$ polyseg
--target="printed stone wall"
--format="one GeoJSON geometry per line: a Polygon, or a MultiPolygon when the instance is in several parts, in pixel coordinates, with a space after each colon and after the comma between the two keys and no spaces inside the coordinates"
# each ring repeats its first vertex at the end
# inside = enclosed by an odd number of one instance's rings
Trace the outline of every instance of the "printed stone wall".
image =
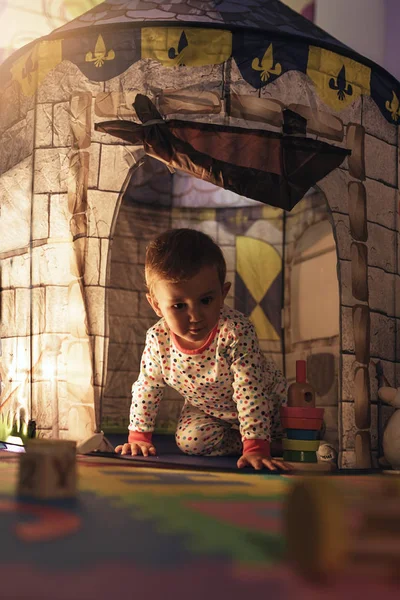
{"type": "Polygon", "coordinates": [[[395,384],[395,274],[397,270],[396,244],[397,144],[395,128],[387,124],[371,101],[364,98],[360,107],[363,126],[355,123],[355,119],[346,124],[346,143],[353,153],[344,167],[331,174],[320,183],[331,207],[338,250],[341,291],[341,353],[342,369],[341,402],[339,414],[341,437],[341,466],[365,468],[377,463],[378,449],[378,428],[382,432],[384,425],[392,410],[387,407],[377,407],[377,385],[375,365],[380,360],[390,385],[395,384]]]}
{"type": "MultiPolygon", "coordinates": [[[[29,419],[31,407],[31,391],[29,383],[30,369],[30,340],[31,306],[40,300],[40,291],[31,289],[30,250],[31,226],[31,200],[34,135],[34,104],[32,98],[27,99],[20,92],[19,86],[15,83],[9,83],[0,93],[0,238],[1,287],[0,304],[2,346],[0,358],[0,404],[2,405],[1,424],[7,419],[8,414],[13,415],[19,427],[29,419]]],[[[37,328],[38,322],[34,319],[33,326],[37,328]]]]}
{"type": "MultiPolygon", "coordinates": [[[[398,175],[397,190],[388,190],[394,196],[396,221],[396,245],[397,249],[396,258],[396,262],[395,293],[395,313],[396,319],[395,342],[395,372],[394,383],[395,387],[400,387],[400,277],[400,216],[400,199],[398,190],[400,186],[399,177],[399,161],[397,165],[398,169],[398,175]]],[[[399,155],[400,135],[398,131],[397,138],[397,145],[398,153],[399,155]]]]}
{"type": "Polygon", "coordinates": [[[171,215],[169,210],[156,210],[135,204],[125,195],[117,220],[112,245],[107,294],[108,302],[109,340],[107,381],[102,404],[102,427],[119,426],[127,426],[131,399],[131,386],[139,374],[141,357],[144,347],[146,332],[158,319],[147,301],[144,273],[145,250],[148,242],[171,226],[171,215]]]}
{"type": "MultiPolygon", "coordinates": [[[[390,385],[399,384],[396,362],[398,306],[395,299],[398,268],[398,259],[396,255],[398,175],[397,129],[386,122],[370,98],[361,98],[348,108],[337,113],[327,108],[312,91],[306,79],[298,73],[290,72],[262,90],[261,97],[274,102],[274,124],[280,124],[279,109],[276,103],[286,106],[308,118],[307,133],[351,150],[352,154],[339,168],[319,183],[330,208],[332,225],[337,245],[341,311],[341,348],[339,360],[339,404],[338,419],[340,461],[343,467],[367,467],[376,462],[378,451],[378,429],[381,437],[384,426],[392,411],[389,407],[378,407],[375,365],[380,360],[390,385]]],[[[241,82],[238,86],[240,94],[257,96],[241,82]]]]}
{"type": "MultiPolygon", "coordinates": [[[[1,213],[0,218],[1,237],[0,242],[1,280],[1,322],[2,350],[0,359],[1,389],[2,419],[10,411],[13,415],[29,417],[30,409],[30,392],[29,383],[30,361],[30,319],[31,293],[29,248],[30,230],[30,193],[32,177],[32,158],[29,157],[0,176],[1,213]],[[15,247],[15,235],[19,236],[18,247],[15,247]]],[[[33,292],[33,303],[39,300],[38,292],[33,292]]],[[[37,320],[33,326],[38,327],[37,320]]]]}

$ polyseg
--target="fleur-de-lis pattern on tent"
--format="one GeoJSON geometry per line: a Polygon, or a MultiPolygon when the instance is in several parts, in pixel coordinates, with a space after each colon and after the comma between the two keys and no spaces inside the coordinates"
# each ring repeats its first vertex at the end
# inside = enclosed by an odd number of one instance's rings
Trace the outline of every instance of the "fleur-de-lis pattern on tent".
{"type": "Polygon", "coordinates": [[[170,4],[157,0],[149,4],[150,9],[134,0],[126,2],[109,0],[57,30],[45,40],[32,43],[29,49],[18,52],[0,68],[2,82],[6,82],[11,78],[19,82],[25,96],[33,95],[46,74],[66,58],[77,65],[88,78],[94,81],[106,81],[122,73],[137,61],[144,59],[156,60],[164,66],[189,68],[226,63],[233,58],[244,79],[256,89],[269,85],[288,71],[295,70],[307,73],[315,85],[321,100],[338,112],[355,102],[360,95],[371,96],[379,107],[386,120],[394,124],[400,123],[397,103],[400,96],[400,84],[383,69],[355,52],[276,0],[248,0],[239,4],[232,0],[217,2],[210,0],[192,6],[188,0],[170,4]],[[114,27],[118,4],[118,23],[123,29],[114,27]],[[151,25],[163,21],[163,26],[151,25]],[[70,36],[75,31],[80,35],[70,36]]]}
{"type": "Polygon", "coordinates": [[[95,81],[106,81],[121,74],[140,59],[141,53],[141,39],[140,30],[134,30],[127,31],[120,31],[117,35],[109,31],[104,31],[98,34],[90,33],[86,35],[72,38],[65,38],[62,42],[62,58],[69,60],[78,66],[88,79],[95,81]]]}
{"type": "Polygon", "coordinates": [[[86,62],[94,62],[95,66],[99,68],[103,66],[105,62],[111,60],[115,60],[116,55],[114,49],[107,49],[103,38],[100,33],[97,40],[94,52],[90,50],[86,55],[86,62]]]}
{"type": "Polygon", "coordinates": [[[343,101],[346,96],[353,96],[353,89],[351,84],[347,82],[346,77],[346,73],[345,66],[343,65],[336,78],[332,77],[329,82],[329,87],[332,89],[337,91],[337,95],[339,100],[343,101]]]}
{"type": "Polygon", "coordinates": [[[282,67],[280,63],[274,61],[273,48],[272,42],[268,47],[261,61],[257,58],[253,59],[252,64],[252,68],[257,71],[261,72],[260,77],[263,82],[268,82],[271,76],[275,76],[278,77],[282,72],[282,67]]]}
{"type": "Polygon", "coordinates": [[[399,107],[400,106],[399,99],[394,91],[393,92],[393,97],[391,102],[387,101],[386,100],[385,107],[390,113],[394,122],[397,122],[399,118],[400,114],[399,107]]]}

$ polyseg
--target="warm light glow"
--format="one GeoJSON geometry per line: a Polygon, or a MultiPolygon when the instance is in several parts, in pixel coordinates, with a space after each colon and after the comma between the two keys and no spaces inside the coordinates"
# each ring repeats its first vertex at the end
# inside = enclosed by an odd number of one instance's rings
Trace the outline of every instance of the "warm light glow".
{"type": "Polygon", "coordinates": [[[47,359],[43,359],[42,366],[42,373],[43,377],[45,380],[53,382],[55,378],[56,374],[56,365],[54,360],[47,359]]]}
{"type": "MultiPolygon", "coordinates": [[[[22,441],[20,437],[10,435],[5,441],[5,443],[14,444],[18,446],[22,446],[22,441]]],[[[13,450],[17,452],[24,452],[24,448],[23,447],[19,448],[18,447],[14,447],[13,450]]]]}
{"type": "Polygon", "coordinates": [[[48,34],[55,29],[76,18],[102,2],[102,0],[0,0],[0,63],[14,51],[32,41],[48,34]]]}
{"type": "Polygon", "coordinates": [[[12,382],[16,385],[20,384],[25,380],[27,375],[30,370],[30,359],[29,344],[28,340],[24,339],[17,339],[15,342],[16,346],[13,353],[13,358],[9,368],[9,377],[12,382]]]}

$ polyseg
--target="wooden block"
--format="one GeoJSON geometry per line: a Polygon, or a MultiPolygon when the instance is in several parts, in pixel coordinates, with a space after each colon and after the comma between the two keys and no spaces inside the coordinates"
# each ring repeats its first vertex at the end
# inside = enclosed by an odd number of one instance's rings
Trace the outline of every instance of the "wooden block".
{"type": "Polygon", "coordinates": [[[330,575],[334,576],[343,569],[347,561],[349,535],[345,512],[345,505],[340,492],[332,482],[326,479],[317,478],[307,479],[302,478],[295,483],[287,498],[284,513],[284,526],[286,537],[286,545],[288,558],[302,575],[315,581],[330,575]]]}
{"type": "Polygon", "coordinates": [[[31,440],[27,442],[26,453],[20,455],[20,465],[17,491],[19,495],[43,499],[64,498],[71,498],[76,496],[76,443],[72,441],[56,440],[31,440]]]}
{"type": "Polygon", "coordinates": [[[295,382],[289,386],[288,393],[288,397],[287,406],[290,408],[315,408],[315,393],[313,388],[309,384],[305,383],[301,383],[295,382]]]}

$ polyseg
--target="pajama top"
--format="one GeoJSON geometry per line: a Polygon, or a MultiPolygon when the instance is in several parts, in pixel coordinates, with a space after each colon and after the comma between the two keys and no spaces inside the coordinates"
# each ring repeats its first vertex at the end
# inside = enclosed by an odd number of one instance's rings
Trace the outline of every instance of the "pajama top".
{"type": "Polygon", "coordinates": [[[164,387],[166,383],[181,394],[185,401],[213,417],[239,427],[245,451],[246,446],[253,451],[266,450],[268,455],[272,429],[277,429],[279,420],[279,406],[286,402],[287,385],[280,370],[262,354],[254,327],[248,318],[238,311],[224,306],[217,324],[201,348],[193,350],[181,348],[173,333],[169,329],[164,319],[160,319],[147,333],[139,377],[132,387],[132,402],[130,411],[129,442],[140,441],[150,441],[164,387]]]}

